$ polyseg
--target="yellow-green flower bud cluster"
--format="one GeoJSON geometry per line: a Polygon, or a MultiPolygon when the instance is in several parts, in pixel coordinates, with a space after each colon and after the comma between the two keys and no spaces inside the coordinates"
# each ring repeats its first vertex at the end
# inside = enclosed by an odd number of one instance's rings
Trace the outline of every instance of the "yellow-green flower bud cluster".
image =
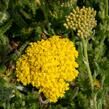
{"type": "Polygon", "coordinates": [[[69,88],[69,82],[73,81],[77,77],[79,72],[75,69],[78,68],[78,63],[75,61],[78,56],[78,52],[75,47],[73,42],[71,41],[67,38],[62,38],[59,36],[52,36],[52,37],[45,40],[42,39],[41,41],[35,42],[30,43],[30,46],[28,46],[25,52],[25,54],[20,57],[16,63],[16,75],[18,79],[18,81],[22,82],[24,85],[31,84],[35,87],[39,89],[39,92],[42,92],[45,96],[51,102],[56,102],[58,99],[59,98],[64,96],[65,90],[66,92],[69,88]]]}
{"type": "Polygon", "coordinates": [[[92,33],[92,29],[96,26],[96,22],[95,18],[96,14],[96,10],[95,12],[94,9],[89,7],[89,8],[84,7],[80,9],[78,6],[75,10],[74,8],[73,10],[66,18],[66,23],[64,23],[64,26],[68,29],[72,29],[77,31],[77,35],[81,37],[85,37],[85,38],[89,37],[92,33]]]}

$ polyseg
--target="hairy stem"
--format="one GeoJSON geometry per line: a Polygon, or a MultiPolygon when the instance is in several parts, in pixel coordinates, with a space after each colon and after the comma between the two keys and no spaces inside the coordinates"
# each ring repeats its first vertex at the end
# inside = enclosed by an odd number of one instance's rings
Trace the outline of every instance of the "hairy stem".
{"type": "Polygon", "coordinates": [[[87,73],[89,78],[91,88],[92,94],[92,100],[91,98],[92,102],[92,109],[97,109],[97,100],[95,95],[94,94],[94,89],[93,78],[92,73],[90,67],[88,58],[88,54],[87,50],[89,49],[87,49],[88,45],[87,47],[88,43],[88,39],[85,39],[83,36],[82,41],[83,47],[84,61],[85,64],[87,69],[87,73]]]}
{"type": "Polygon", "coordinates": [[[83,48],[84,52],[83,50],[84,54],[84,62],[86,66],[88,75],[90,82],[92,92],[94,88],[93,82],[93,79],[90,67],[88,58],[87,47],[88,40],[83,38],[82,39],[83,48]]]}

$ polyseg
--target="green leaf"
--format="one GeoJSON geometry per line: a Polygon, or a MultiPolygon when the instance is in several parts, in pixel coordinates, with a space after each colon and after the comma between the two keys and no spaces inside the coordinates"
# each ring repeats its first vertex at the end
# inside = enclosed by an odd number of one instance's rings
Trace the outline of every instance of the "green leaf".
{"type": "Polygon", "coordinates": [[[17,10],[18,9],[13,9],[15,10],[11,10],[13,22],[17,24],[20,28],[27,27],[28,24],[27,24],[21,15],[17,10]]]}
{"type": "Polygon", "coordinates": [[[0,37],[11,27],[12,21],[13,20],[9,20],[6,24],[0,27],[0,37]]]}
{"type": "Polygon", "coordinates": [[[6,70],[6,66],[4,65],[0,65],[0,73],[4,73],[6,70]]]}
{"type": "Polygon", "coordinates": [[[5,85],[6,81],[1,77],[0,78],[0,87],[3,87],[5,85]]]}
{"type": "Polygon", "coordinates": [[[1,102],[9,100],[12,94],[12,89],[11,88],[1,87],[0,90],[0,100],[1,102]]]}

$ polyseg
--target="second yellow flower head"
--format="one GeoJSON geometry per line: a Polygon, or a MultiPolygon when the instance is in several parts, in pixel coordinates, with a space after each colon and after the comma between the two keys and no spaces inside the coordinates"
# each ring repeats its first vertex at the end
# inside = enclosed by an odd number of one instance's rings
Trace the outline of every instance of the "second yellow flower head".
{"type": "Polygon", "coordinates": [[[66,18],[66,23],[64,23],[64,27],[65,25],[66,29],[70,29],[75,30],[77,31],[77,35],[80,37],[85,37],[85,38],[89,37],[92,33],[92,29],[96,26],[96,22],[95,18],[96,14],[96,10],[95,12],[94,9],[89,7],[89,8],[84,7],[80,9],[78,6],[75,10],[74,8],[73,10],[66,18]]]}

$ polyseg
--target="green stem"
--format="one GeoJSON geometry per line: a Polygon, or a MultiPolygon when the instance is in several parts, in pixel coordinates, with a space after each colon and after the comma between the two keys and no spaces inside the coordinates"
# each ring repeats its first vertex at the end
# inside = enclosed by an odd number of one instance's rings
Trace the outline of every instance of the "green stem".
{"type": "Polygon", "coordinates": [[[43,12],[45,19],[45,20],[48,25],[49,20],[48,19],[48,4],[47,6],[46,1],[41,0],[41,8],[43,12]]]}
{"type": "Polygon", "coordinates": [[[93,79],[90,67],[88,58],[87,47],[88,40],[83,38],[82,37],[82,41],[84,53],[84,62],[86,66],[88,75],[90,82],[92,92],[94,88],[93,82],[93,79]]]}
{"type": "Polygon", "coordinates": [[[106,0],[106,4],[105,2],[106,6],[105,10],[106,18],[108,17],[108,7],[109,3],[108,5],[108,0],[106,0]]]}
{"type": "Polygon", "coordinates": [[[93,78],[92,74],[89,63],[88,56],[87,48],[88,40],[83,37],[82,40],[83,47],[84,57],[84,62],[86,66],[89,79],[91,87],[92,95],[93,107],[93,109],[97,109],[97,103],[96,96],[92,94],[95,94],[93,92],[94,89],[93,78]]]}
{"type": "Polygon", "coordinates": [[[97,98],[95,94],[93,98],[94,109],[95,109],[99,108],[97,106],[97,98]]]}

